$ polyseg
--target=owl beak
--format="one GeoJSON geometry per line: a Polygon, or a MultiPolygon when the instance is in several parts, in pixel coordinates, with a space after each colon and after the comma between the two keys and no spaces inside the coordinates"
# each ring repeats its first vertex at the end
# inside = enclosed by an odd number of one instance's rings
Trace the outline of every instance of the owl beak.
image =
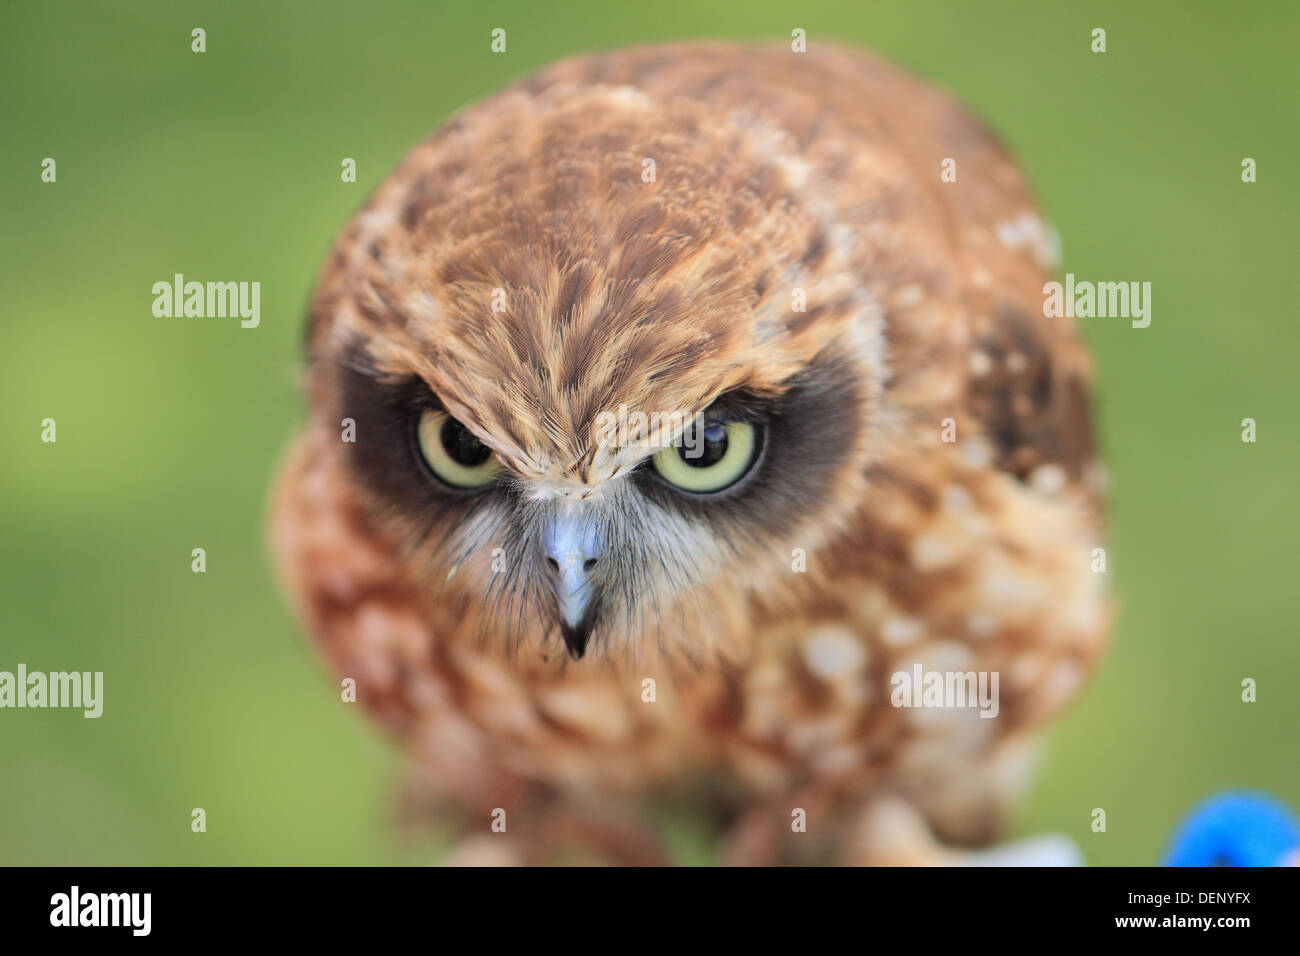
{"type": "Polygon", "coordinates": [[[561,634],[571,658],[576,661],[583,657],[590,635],[591,627],[589,621],[583,621],[576,628],[561,620],[560,627],[561,634]]]}
{"type": "Polygon", "coordinates": [[[561,515],[551,523],[543,537],[543,546],[556,589],[560,632],[571,657],[575,660],[583,658],[592,631],[598,595],[593,576],[601,555],[595,524],[589,518],[579,515],[561,515]]]}

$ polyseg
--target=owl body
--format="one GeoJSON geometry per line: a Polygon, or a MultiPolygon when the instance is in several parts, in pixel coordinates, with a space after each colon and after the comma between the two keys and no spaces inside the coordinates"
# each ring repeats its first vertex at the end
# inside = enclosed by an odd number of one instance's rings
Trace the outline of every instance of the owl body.
{"type": "Polygon", "coordinates": [[[946,859],[947,845],[987,843],[1022,785],[1034,732],[1075,694],[1103,644],[1108,620],[1091,557],[1101,540],[1087,408],[1089,364],[1068,320],[1042,315],[1049,246],[1020,175],[998,145],[946,97],[862,54],[703,45],[635,49],[563,62],[458,115],[410,153],[338,239],[314,298],[308,340],[311,423],[291,451],[274,502],[275,546],[290,593],[333,670],[357,681],[358,699],[404,741],[430,793],[460,809],[468,833],[486,832],[490,812],[505,809],[518,859],[533,860],[562,833],[596,843],[617,859],[654,846],[647,807],[677,800],[718,826],[729,860],[829,858],[855,862],[931,862],[946,859]],[[996,676],[996,707],[909,705],[905,675],[996,676]],[[686,451],[694,422],[717,463],[694,462],[686,451]],[[735,458],[738,477],[714,489],[709,473],[735,458]]]}

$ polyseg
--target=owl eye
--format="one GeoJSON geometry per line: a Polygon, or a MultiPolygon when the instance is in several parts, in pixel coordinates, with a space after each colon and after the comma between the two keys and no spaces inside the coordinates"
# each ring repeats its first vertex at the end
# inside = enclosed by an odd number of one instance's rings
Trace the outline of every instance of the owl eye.
{"type": "Polygon", "coordinates": [[[488,485],[501,470],[501,463],[491,450],[459,422],[442,410],[427,410],[422,413],[417,426],[417,440],[422,457],[437,478],[453,488],[471,489],[488,485]]]}
{"type": "Polygon", "coordinates": [[[736,483],[748,472],[756,457],[757,443],[755,425],[745,422],[733,422],[722,424],[711,424],[686,435],[681,444],[666,448],[653,456],[653,466],[660,476],[677,488],[696,494],[709,494],[721,491],[736,483]]]}

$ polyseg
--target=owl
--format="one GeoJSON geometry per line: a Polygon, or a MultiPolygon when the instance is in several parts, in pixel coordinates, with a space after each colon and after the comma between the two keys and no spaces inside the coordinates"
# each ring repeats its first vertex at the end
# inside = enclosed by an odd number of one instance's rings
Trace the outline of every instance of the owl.
{"type": "Polygon", "coordinates": [[[701,44],[636,48],[561,62],[460,113],[409,152],[335,241],[310,305],[305,381],[311,420],[290,449],[272,499],[273,548],[289,595],[330,669],[408,753],[420,804],[458,835],[452,862],[543,863],[575,856],[615,863],[665,862],[664,820],[689,820],[726,863],[924,864],[954,862],[995,840],[1031,771],[1037,731],[1077,694],[1104,644],[1109,618],[1097,568],[1101,487],[1089,427],[1089,360],[1068,318],[1044,316],[1043,289],[1054,250],[1021,175],[1000,144],[948,97],[856,51],[701,44]]]}

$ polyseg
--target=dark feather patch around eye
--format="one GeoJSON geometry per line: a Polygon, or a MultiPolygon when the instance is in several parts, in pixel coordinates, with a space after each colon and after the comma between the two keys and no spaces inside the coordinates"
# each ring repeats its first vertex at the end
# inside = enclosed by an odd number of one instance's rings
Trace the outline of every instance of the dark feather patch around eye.
{"type": "Polygon", "coordinates": [[[788,383],[787,391],[775,398],[740,391],[721,396],[704,414],[706,422],[747,421],[761,428],[763,445],[749,474],[731,488],[712,496],[681,494],[642,468],[634,475],[643,493],[662,506],[683,512],[692,520],[713,528],[722,538],[778,536],[792,532],[829,495],[834,472],[850,453],[865,425],[861,420],[861,386],[850,362],[835,354],[822,354],[788,383]]]}
{"type": "Polygon", "coordinates": [[[767,422],[780,408],[780,399],[762,395],[745,389],[738,389],[721,396],[711,404],[704,414],[705,423],[749,422],[757,424],[767,422]]]}
{"type": "Polygon", "coordinates": [[[451,527],[447,518],[465,519],[482,497],[482,493],[453,489],[431,477],[420,453],[416,431],[421,415],[427,410],[444,410],[437,398],[417,376],[399,381],[388,381],[374,371],[360,347],[349,350],[337,367],[340,387],[336,421],[351,417],[355,422],[355,441],[345,446],[347,465],[381,511],[395,518],[418,519],[415,525],[424,535],[437,526],[451,527]]]}

